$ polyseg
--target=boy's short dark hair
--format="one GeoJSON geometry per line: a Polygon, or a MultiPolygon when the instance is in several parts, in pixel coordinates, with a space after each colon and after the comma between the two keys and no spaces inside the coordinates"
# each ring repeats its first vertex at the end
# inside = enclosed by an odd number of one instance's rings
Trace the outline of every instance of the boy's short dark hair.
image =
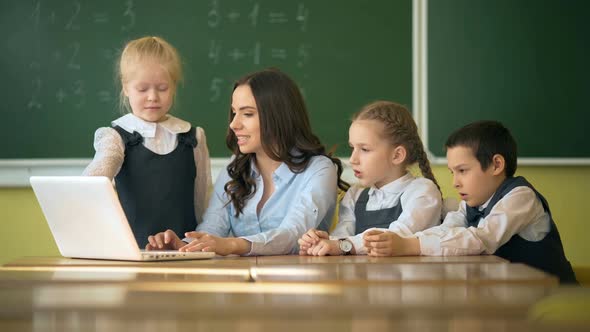
{"type": "Polygon", "coordinates": [[[453,132],[448,138],[445,144],[446,149],[458,146],[470,147],[479,163],[484,171],[491,165],[493,156],[498,153],[503,156],[505,160],[505,172],[507,177],[512,177],[516,171],[517,165],[517,148],[515,140],[509,130],[499,122],[495,121],[479,121],[467,125],[453,132]]]}

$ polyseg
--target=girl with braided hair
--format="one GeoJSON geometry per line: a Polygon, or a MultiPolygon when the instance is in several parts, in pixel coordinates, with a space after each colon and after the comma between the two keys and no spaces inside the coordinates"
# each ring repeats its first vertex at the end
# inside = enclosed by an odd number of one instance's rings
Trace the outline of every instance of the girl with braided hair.
{"type": "Polygon", "coordinates": [[[440,189],[434,177],[414,120],[406,107],[393,102],[377,101],[366,106],[353,117],[349,132],[349,144],[351,149],[350,164],[358,182],[347,191],[340,204],[338,225],[330,235],[324,231],[311,229],[299,239],[300,255],[325,255],[370,254],[375,248],[367,249],[363,242],[363,232],[393,232],[403,237],[440,224],[442,201],[440,189]],[[423,177],[414,177],[407,169],[414,164],[418,165],[423,177]]]}

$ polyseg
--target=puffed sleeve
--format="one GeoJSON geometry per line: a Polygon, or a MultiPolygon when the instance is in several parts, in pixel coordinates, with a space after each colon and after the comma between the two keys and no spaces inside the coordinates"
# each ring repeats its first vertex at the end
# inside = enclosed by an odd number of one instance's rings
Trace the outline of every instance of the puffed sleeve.
{"type": "Polygon", "coordinates": [[[112,180],[119,172],[123,163],[125,154],[125,147],[121,137],[115,129],[106,127],[103,127],[96,130],[94,141],[95,154],[93,159],[83,172],[83,176],[106,176],[112,180]]]}
{"type": "Polygon", "coordinates": [[[205,132],[201,127],[197,127],[195,134],[198,143],[194,150],[194,157],[197,173],[195,180],[195,192],[194,196],[195,214],[199,223],[202,221],[202,217],[207,207],[207,203],[209,200],[211,187],[212,183],[211,174],[210,157],[207,144],[205,132]]]}

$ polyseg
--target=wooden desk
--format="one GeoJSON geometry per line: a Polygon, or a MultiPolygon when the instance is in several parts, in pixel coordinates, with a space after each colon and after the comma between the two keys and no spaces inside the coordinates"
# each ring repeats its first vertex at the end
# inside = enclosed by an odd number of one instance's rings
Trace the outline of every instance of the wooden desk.
{"type": "Polygon", "coordinates": [[[471,256],[465,259],[483,259],[478,261],[459,261],[424,260],[420,257],[406,257],[402,259],[375,259],[365,256],[327,257],[276,256],[272,257],[221,257],[210,260],[143,263],[50,258],[23,258],[0,267],[0,330],[101,331],[134,331],[159,330],[183,332],[187,330],[242,331],[280,330],[284,332],[307,330],[338,331],[394,330],[415,331],[514,330],[539,332],[548,326],[526,320],[530,308],[556,290],[557,279],[521,264],[510,264],[490,256],[471,256]]]}
{"type": "Polygon", "coordinates": [[[360,256],[353,255],[347,256],[308,256],[287,255],[283,256],[258,256],[256,262],[256,266],[269,265],[288,265],[311,264],[370,264],[374,263],[391,264],[402,264],[406,263],[417,264],[426,264],[475,263],[509,263],[509,261],[493,255],[457,256],[450,256],[446,257],[438,256],[415,256],[393,257],[373,257],[364,255],[360,256]]]}
{"type": "Polygon", "coordinates": [[[402,257],[404,261],[393,258],[376,258],[365,256],[310,257],[304,256],[270,256],[268,257],[231,257],[206,260],[158,262],[129,262],[36,257],[19,259],[0,268],[0,280],[18,280],[55,281],[64,280],[101,281],[110,282],[114,280],[137,281],[151,280],[194,281],[239,281],[304,283],[399,283],[474,284],[520,283],[557,285],[557,278],[522,264],[508,264],[503,260],[494,256],[474,256],[458,257],[472,262],[460,263],[458,258],[451,264],[441,264],[442,260],[431,257],[402,257]],[[274,266],[272,262],[283,262],[274,266]],[[299,264],[285,265],[289,262],[299,264]]]}
{"type": "Polygon", "coordinates": [[[218,268],[196,269],[192,268],[174,269],[166,268],[102,267],[64,267],[22,268],[0,267],[0,284],[9,285],[28,283],[39,284],[56,283],[98,283],[102,284],[115,283],[170,282],[250,282],[250,269],[228,268],[218,268]]]}
{"type": "Polygon", "coordinates": [[[363,286],[306,284],[305,286],[265,283],[243,283],[241,289],[228,288],[223,284],[213,284],[207,292],[204,288],[191,288],[189,283],[182,285],[182,290],[170,288],[174,283],[102,284],[56,284],[9,287],[0,286],[0,329],[68,331],[73,330],[106,331],[139,331],[150,330],[183,331],[189,330],[240,331],[280,330],[284,332],[312,329],[326,331],[364,331],[372,329],[419,331],[479,330],[497,327],[502,331],[509,327],[525,331],[536,331],[526,317],[530,306],[551,292],[551,287],[536,285],[488,285],[484,286],[464,285],[445,286],[423,285],[367,285],[363,286]]]}
{"type": "Polygon", "coordinates": [[[91,259],[84,259],[57,257],[23,257],[2,265],[5,267],[126,267],[149,268],[174,267],[175,268],[190,268],[209,267],[213,266],[218,267],[248,268],[256,265],[256,257],[226,256],[228,257],[216,256],[212,259],[194,260],[160,261],[152,262],[141,262],[91,259]]]}
{"type": "Polygon", "coordinates": [[[359,283],[363,284],[384,283],[390,283],[394,284],[409,283],[417,284],[424,283],[439,285],[468,284],[537,284],[551,286],[558,286],[558,278],[522,264],[472,263],[437,264],[388,264],[376,263],[374,264],[316,264],[282,265],[273,266],[267,265],[253,267],[251,271],[252,278],[257,282],[275,282],[298,283],[304,282],[325,283],[359,283]]]}
{"type": "Polygon", "coordinates": [[[146,281],[201,282],[245,282],[250,281],[250,268],[255,265],[256,261],[255,257],[217,257],[205,260],[192,260],[144,262],[74,259],[59,257],[25,257],[6,264],[0,268],[0,282],[99,282],[142,282],[146,281]]]}

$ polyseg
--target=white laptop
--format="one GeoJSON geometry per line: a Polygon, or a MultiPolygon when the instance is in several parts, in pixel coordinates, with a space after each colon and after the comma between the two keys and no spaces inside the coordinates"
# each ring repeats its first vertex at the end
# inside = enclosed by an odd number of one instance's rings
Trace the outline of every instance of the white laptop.
{"type": "Polygon", "coordinates": [[[148,261],[194,259],[205,259],[214,257],[215,253],[209,252],[149,251],[140,250],[119,201],[115,190],[110,180],[106,177],[66,176],[31,176],[30,182],[44,214],[60,252],[63,257],[137,261],[148,261]]]}

